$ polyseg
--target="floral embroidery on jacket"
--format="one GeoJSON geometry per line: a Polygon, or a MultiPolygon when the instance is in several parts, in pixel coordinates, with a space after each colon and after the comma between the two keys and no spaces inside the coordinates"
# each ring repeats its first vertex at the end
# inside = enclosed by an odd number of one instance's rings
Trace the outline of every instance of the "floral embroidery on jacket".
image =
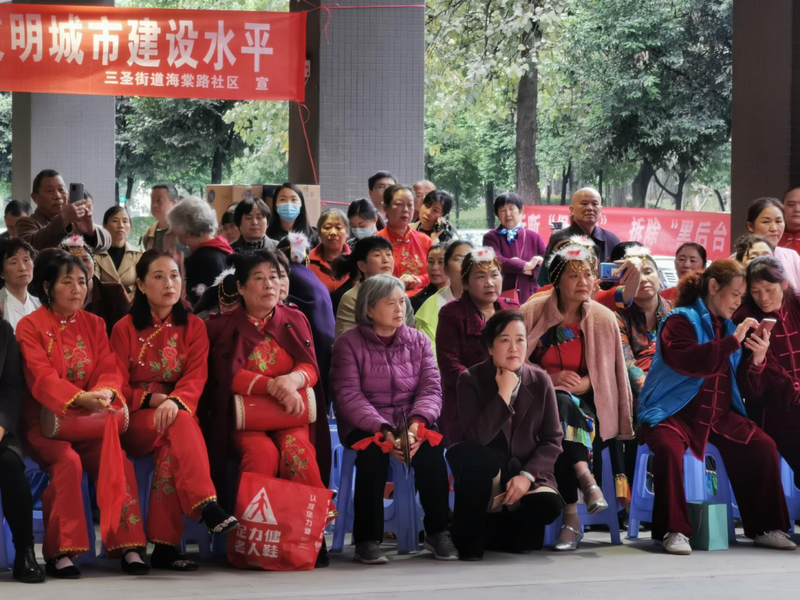
{"type": "Polygon", "coordinates": [[[175,492],[174,481],[171,469],[172,456],[168,456],[167,458],[159,463],[153,478],[152,489],[156,494],[157,501],[161,501],[162,497],[162,493],[166,496],[175,492]]]}
{"type": "Polygon", "coordinates": [[[125,531],[130,531],[130,526],[134,526],[141,521],[141,517],[140,517],[134,513],[128,514],[139,501],[131,496],[130,487],[126,485],[126,494],[122,509],[119,527],[125,529],[125,531]]]}
{"type": "Polygon", "coordinates": [[[404,274],[407,273],[418,277],[423,270],[423,264],[419,257],[411,253],[404,247],[401,251],[401,267],[404,274]]]}
{"type": "Polygon", "coordinates": [[[271,338],[267,336],[251,353],[248,357],[248,360],[255,362],[258,369],[263,372],[268,370],[270,366],[275,364],[278,349],[272,345],[273,343],[271,338]]]}
{"type": "Polygon", "coordinates": [[[77,381],[81,381],[87,377],[84,367],[91,362],[85,341],[82,336],[78,335],[76,347],[72,349],[64,348],[64,356],[67,368],[66,377],[72,382],[77,381]]]}
{"type": "Polygon", "coordinates": [[[150,361],[151,372],[156,372],[163,371],[163,380],[169,380],[174,376],[172,375],[181,372],[181,365],[184,357],[178,355],[177,346],[177,342],[178,334],[175,334],[167,340],[167,345],[162,349],[157,352],[161,358],[160,361],[150,361]]]}
{"type": "Polygon", "coordinates": [[[295,478],[299,476],[306,480],[306,475],[303,471],[308,470],[308,459],[301,456],[305,453],[305,449],[300,447],[296,443],[296,438],[291,435],[287,435],[284,442],[284,449],[281,454],[285,465],[290,469],[291,477],[295,478]]]}

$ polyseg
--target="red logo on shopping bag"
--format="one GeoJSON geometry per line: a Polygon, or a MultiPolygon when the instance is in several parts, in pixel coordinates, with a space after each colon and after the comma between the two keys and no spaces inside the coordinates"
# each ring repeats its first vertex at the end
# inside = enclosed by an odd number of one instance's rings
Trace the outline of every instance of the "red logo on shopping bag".
{"type": "Polygon", "coordinates": [[[242,521],[249,521],[255,523],[262,523],[270,525],[278,525],[267,494],[266,489],[262,487],[258,494],[252,500],[245,511],[242,517],[242,521]]]}
{"type": "Polygon", "coordinates": [[[227,555],[231,565],[240,568],[251,568],[273,570],[309,570],[313,568],[324,538],[324,529],[331,502],[332,494],[330,490],[315,488],[284,480],[271,478],[246,471],[240,478],[235,514],[240,521],[240,527],[228,537],[227,555]]]}

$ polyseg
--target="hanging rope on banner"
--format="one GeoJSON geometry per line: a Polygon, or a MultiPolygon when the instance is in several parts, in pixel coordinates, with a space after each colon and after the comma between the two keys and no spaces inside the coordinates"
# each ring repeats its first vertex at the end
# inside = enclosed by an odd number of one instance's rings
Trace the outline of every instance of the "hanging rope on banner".
{"type": "Polygon", "coordinates": [[[296,103],[298,109],[298,113],[307,148],[308,155],[311,166],[314,179],[315,185],[319,185],[319,181],[311,148],[310,141],[306,128],[306,119],[304,118],[302,110],[305,109],[308,113],[310,119],[310,109],[304,104],[300,103],[296,103]]]}

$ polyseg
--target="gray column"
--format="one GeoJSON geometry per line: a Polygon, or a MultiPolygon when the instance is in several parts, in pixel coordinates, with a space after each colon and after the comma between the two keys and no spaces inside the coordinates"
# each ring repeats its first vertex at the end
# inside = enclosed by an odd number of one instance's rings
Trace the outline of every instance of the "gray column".
{"type": "MultiPolygon", "coordinates": [[[[12,105],[12,194],[15,199],[30,200],[32,180],[39,171],[49,168],[59,171],[66,182],[82,182],[94,198],[96,221],[100,219],[102,213],[115,202],[115,97],[109,96],[13,93],[12,105]]],[[[19,4],[80,4],[113,6],[113,0],[33,0],[19,4]]]]}
{"type": "MultiPolygon", "coordinates": [[[[309,56],[312,61],[312,79],[307,87],[311,107],[310,137],[323,200],[348,202],[367,195],[367,178],[379,170],[390,170],[401,182],[410,183],[422,178],[424,162],[424,8],[365,9],[331,10],[330,21],[324,10],[313,13],[315,21],[309,23],[309,36],[319,35],[319,63],[315,61],[317,39],[309,38],[309,56]],[[313,109],[318,93],[319,113],[313,109]],[[318,138],[314,127],[318,116],[318,138]]],[[[296,107],[292,106],[292,130],[290,156],[290,174],[309,177],[305,139],[297,135],[296,107]]],[[[369,6],[398,4],[395,0],[353,0],[346,4],[369,6]]]]}

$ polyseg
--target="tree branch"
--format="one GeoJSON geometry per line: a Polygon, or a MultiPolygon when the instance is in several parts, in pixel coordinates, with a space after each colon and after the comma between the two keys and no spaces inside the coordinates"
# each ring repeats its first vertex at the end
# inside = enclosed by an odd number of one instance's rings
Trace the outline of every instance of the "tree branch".
{"type": "MultiPolygon", "coordinates": [[[[654,170],[653,178],[657,184],[663,190],[674,199],[677,200],[678,197],[677,194],[672,192],[663,184],[660,181],[657,174],[657,170],[654,170]]],[[[666,179],[665,182],[666,184],[666,179]]]]}

